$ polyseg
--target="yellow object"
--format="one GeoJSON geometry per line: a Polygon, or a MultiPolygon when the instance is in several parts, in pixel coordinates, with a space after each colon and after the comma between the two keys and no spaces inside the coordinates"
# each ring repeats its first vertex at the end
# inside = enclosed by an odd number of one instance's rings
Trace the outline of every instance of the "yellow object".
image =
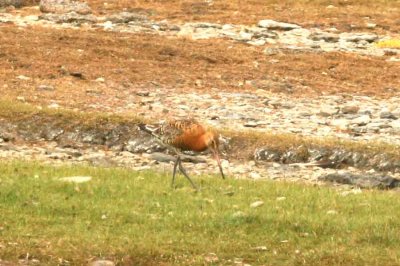
{"type": "Polygon", "coordinates": [[[383,48],[396,48],[400,49],[400,39],[389,39],[387,40],[383,40],[376,43],[374,44],[378,47],[383,48]]]}

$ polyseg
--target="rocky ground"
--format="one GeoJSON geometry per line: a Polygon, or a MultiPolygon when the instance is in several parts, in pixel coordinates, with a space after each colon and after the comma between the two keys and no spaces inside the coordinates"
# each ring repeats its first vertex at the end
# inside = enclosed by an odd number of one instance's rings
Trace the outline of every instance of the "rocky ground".
{"type": "MultiPolygon", "coordinates": [[[[207,82],[207,74],[220,81],[224,74],[212,73],[191,77],[193,88],[162,84],[149,80],[141,85],[127,86],[122,91],[118,80],[101,74],[89,79],[84,85],[86,97],[70,95],[52,84],[51,79],[45,81],[29,70],[22,73],[8,72],[12,77],[1,86],[12,99],[55,109],[63,108],[75,110],[98,111],[123,115],[134,113],[150,121],[159,121],[169,117],[181,118],[193,117],[218,128],[237,131],[273,132],[279,134],[290,133],[318,139],[335,138],[351,141],[369,141],[400,145],[400,111],[399,98],[396,94],[400,89],[400,49],[380,47],[377,43],[395,37],[393,32],[375,33],[376,24],[370,22],[364,31],[351,30],[347,32],[332,28],[304,27],[294,23],[285,23],[264,18],[255,25],[245,25],[230,23],[193,22],[156,20],[141,13],[127,11],[101,15],[88,13],[87,6],[69,7],[60,11],[60,7],[41,7],[43,13],[39,12],[39,7],[30,7],[18,11],[13,10],[0,13],[0,27],[25,30],[45,28],[54,31],[71,30],[77,32],[110,32],[124,37],[139,34],[160,36],[167,41],[189,39],[193,43],[207,41],[206,46],[213,42],[225,42],[227,49],[255,50],[260,58],[251,58],[247,63],[251,65],[254,72],[246,72],[246,78],[237,79],[230,83],[231,89],[210,86],[207,82]],[[317,56],[331,55],[336,53],[347,56],[346,64],[355,65],[357,60],[373,60],[384,66],[378,77],[375,72],[363,74],[362,70],[340,69],[342,61],[324,69],[316,69],[311,65],[304,66],[313,70],[322,79],[329,77],[333,81],[345,71],[349,76],[359,75],[358,79],[337,79],[339,84],[319,82],[308,84],[308,79],[287,77],[275,78],[262,75],[265,68],[286,63],[284,57],[298,54],[317,56]],[[319,91],[310,96],[309,91],[319,91]],[[328,86],[327,94],[322,90],[328,86]],[[56,95],[60,90],[63,96],[56,95]]],[[[300,180],[319,183],[323,180],[332,180],[330,174],[338,174],[336,180],[360,187],[394,187],[398,184],[390,178],[398,176],[396,167],[389,176],[364,168],[327,169],[305,163],[283,164],[279,161],[262,163],[256,157],[251,161],[235,161],[226,156],[223,165],[229,176],[238,178],[300,180]]],[[[44,142],[33,145],[17,144],[9,141],[0,147],[0,157],[7,158],[36,159],[54,163],[63,162],[78,163],[85,162],[105,166],[117,165],[141,170],[150,168],[165,170],[171,168],[171,159],[168,155],[157,153],[136,153],[130,149],[108,150],[101,147],[72,149],[58,146],[54,143],[44,142]]],[[[192,173],[218,173],[215,163],[205,156],[186,165],[192,173]]],[[[86,73],[64,69],[61,65],[61,71],[72,79],[87,80],[86,73]]],[[[180,52],[174,48],[162,49],[159,61],[168,60],[180,52]]],[[[213,64],[214,57],[200,54],[194,59],[213,64]]],[[[232,77],[242,74],[232,72],[232,77]]]]}

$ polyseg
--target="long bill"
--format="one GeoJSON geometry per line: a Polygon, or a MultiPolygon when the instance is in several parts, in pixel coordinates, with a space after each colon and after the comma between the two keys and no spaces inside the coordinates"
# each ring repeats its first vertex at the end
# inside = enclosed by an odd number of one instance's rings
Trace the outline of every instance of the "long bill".
{"type": "Polygon", "coordinates": [[[222,167],[220,158],[218,150],[214,150],[213,148],[214,157],[217,162],[219,169],[223,179],[225,179],[225,175],[224,175],[222,167]]]}

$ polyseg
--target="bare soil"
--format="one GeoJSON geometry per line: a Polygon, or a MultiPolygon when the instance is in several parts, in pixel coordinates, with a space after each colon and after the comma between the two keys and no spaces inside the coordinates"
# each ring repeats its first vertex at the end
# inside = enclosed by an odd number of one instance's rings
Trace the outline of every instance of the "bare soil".
{"type": "Polygon", "coordinates": [[[0,27],[0,85],[3,98],[14,99],[22,96],[29,103],[47,104],[56,101],[65,107],[79,108],[84,103],[106,101],[111,106],[117,106],[121,97],[138,90],[162,87],[180,91],[206,91],[212,89],[229,91],[265,89],[272,92],[289,94],[295,97],[311,97],[321,95],[343,93],[388,97],[399,94],[400,86],[400,68],[397,62],[388,62],[386,57],[370,57],[347,53],[325,53],[290,51],[285,51],[281,54],[266,56],[260,48],[221,39],[195,41],[183,38],[168,38],[161,36],[141,34],[114,33],[101,31],[64,29],[60,30],[38,27],[21,28],[3,23],[0,27]],[[38,85],[51,85],[55,87],[55,91],[37,90],[38,85]],[[104,77],[105,83],[93,82],[100,77],[104,77]],[[17,78],[21,74],[31,79],[27,80],[17,78]],[[76,71],[81,77],[72,76],[76,71]]]}

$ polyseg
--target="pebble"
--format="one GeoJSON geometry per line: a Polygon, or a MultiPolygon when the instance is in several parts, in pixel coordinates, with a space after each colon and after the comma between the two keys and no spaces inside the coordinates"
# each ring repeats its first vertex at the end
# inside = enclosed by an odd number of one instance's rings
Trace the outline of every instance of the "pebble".
{"type": "Polygon", "coordinates": [[[379,116],[380,116],[381,119],[397,119],[399,118],[392,113],[387,111],[383,112],[381,112],[379,116]]]}
{"type": "Polygon", "coordinates": [[[251,209],[252,208],[256,208],[260,207],[264,205],[264,201],[256,201],[250,204],[251,209]]]}
{"type": "Polygon", "coordinates": [[[50,85],[40,85],[36,88],[39,90],[48,91],[54,91],[55,89],[55,87],[50,85]]]}
{"type": "Polygon", "coordinates": [[[17,79],[26,81],[31,79],[32,78],[23,75],[19,75],[18,74],[17,79]]]}

